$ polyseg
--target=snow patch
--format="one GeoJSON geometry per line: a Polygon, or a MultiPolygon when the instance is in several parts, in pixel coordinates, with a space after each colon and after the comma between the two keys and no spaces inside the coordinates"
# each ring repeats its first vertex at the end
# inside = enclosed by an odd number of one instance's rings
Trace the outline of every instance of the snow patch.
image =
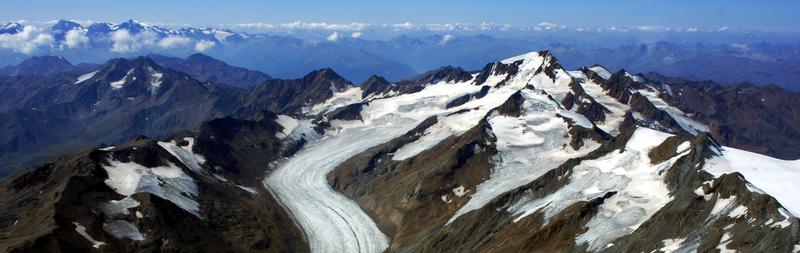
{"type": "Polygon", "coordinates": [[[80,76],[77,79],[74,83],[74,84],[78,84],[90,79],[99,72],[97,71],[92,71],[94,72],[87,73],[80,76]]]}
{"type": "Polygon", "coordinates": [[[597,74],[602,78],[607,80],[608,79],[613,75],[605,68],[601,66],[597,65],[590,67],[589,69],[597,74]]]}
{"type": "Polygon", "coordinates": [[[160,87],[162,82],[163,77],[163,73],[157,71],[151,67],[148,66],[147,68],[150,84],[151,86],[156,87],[160,87]]]}
{"type": "MultiPolygon", "coordinates": [[[[128,80],[132,73],[133,73],[134,69],[130,69],[125,76],[121,79],[117,81],[111,82],[110,85],[112,88],[113,89],[119,89],[123,87],[124,87],[125,82],[128,80]]],[[[135,81],[135,76],[134,79],[135,81]]]]}
{"type": "MultiPolygon", "coordinates": [[[[182,140],[187,142],[188,144],[184,146],[179,146],[177,140],[166,142],[158,142],[159,146],[160,146],[166,150],[172,155],[177,158],[185,165],[190,169],[194,171],[198,172],[202,171],[202,166],[206,161],[202,155],[194,153],[193,150],[195,139],[190,137],[187,137],[182,140]]],[[[165,173],[168,171],[160,171],[159,173],[163,172],[165,173]]]]}
{"type": "Polygon", "coordinates": [[[171,163],[166,166],[152,168],[148,168],[134,162],[124,163],[114,159],[108,161],[109,165],[103,167],[108,174],[109,178],[105,180],[105,183],[116,192],[125,196],[130,196],[138,192],[147,192],[156,195],[173,203],[190,213],[199,217],[199,204],[190,197],[199,195],[198,188],[193,179],[171,163]]]}
{"type": "Polygon", "coordinates": [[[86,228],[77,222],[71,222],[76,226],[75,231],[78,233],[84,238],[90,242],[92,243],[92,247],[97,249],[98,248],[106,244],[106,243],[102,241],[98,241],[93,238],[86,232],[86,228]]]}
{"type": "Polygon", "coordinates": [[[641,90],[635,91],[644,96],[657,108],[666,112],[685,130],[695,136],[699,132],[710,132],[707,126],[703,124],[692,119],[686,114],[680,110],[676,108],[671,106],[659,97],[660,93],[654,89],[650,90],[641,90]]]}
{"type": "Polygon", "coordinates": [[[258,194],[258,191],[255,189],[251,187],[243,186],[239,185],[235,185],[239,188],[252,194],[258,194]]]}
{"type": "Polygon", "coordinates": [[[661,241],[664,245],[660,250],[667,253],[677,252],[681,247],[686,238],[679,238],[677,239],[668,239],[661,241]]]}
{"type": "Polygon", "coordinates": [[[458,187],[452,189],[452,191],[457,197],[461,197],[465,195],[465,194],[469,192],[469,190],[466,190],[464,186],[462,185],[458,187]]]}

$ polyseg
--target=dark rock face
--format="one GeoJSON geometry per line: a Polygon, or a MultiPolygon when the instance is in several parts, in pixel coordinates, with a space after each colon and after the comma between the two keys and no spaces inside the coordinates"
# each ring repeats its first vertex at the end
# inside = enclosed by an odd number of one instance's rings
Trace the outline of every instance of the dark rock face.
{"type": "Polygon", "coordinates": [[[364,102],[360,102],[362,103],[357,103],[345,106],[335,110],[327,115],[327,120],[347,120],[345,121],[352,120],[362,120],[361,114],[362,108],[369,103],[364,102]]]}
{"type": "Polygon", "coordinates": [[[638,93],[634,93],[630,98],[629,101],[631,109],[642,114],[646,119],[656,122],[661,126],[666,127],[665,129],[669,131],[676,131],[676,129],[681,129],[678,123],[667,113],[657,108],[646,98],[642,95],[638,93]]]}
{"type": "Polygon", "coordinates": [[[663,92],[666,101],[684,111],[692,114],[699,120],[709,126],[712,134],[716,140],[725,145],[765,154],[784,159],[800,159],[800,149],[795,148],[800,144],[800,130],[796,127],[800,122],[800,93],[792,92],[773,86],[758,87],[750,85],[724,86],[711,82],[697,82],[675,79],[660,78],[654,74],[649,74],[648,78],[669,81],[670,93],[663,92]]]}
{"type": "Polygon", "coordinates": [[[229,65],[224,62],[200,53],[191,55],[185,59],[158,55],[148,55],[148,57],[163,67],[186,73],[201,82],[232,86],[242,88],[248,88],[259,84],[265,81],[272,79],[272,77],[264,73],[233,66],[229,65]]]}
{"type": "Polygon", "coordinates": [[[243,91],[233,88],[202,84],[182,73],[162,68],[146,58],[111,60],[95,72],[93,76],[82,82],[67,79],[40,89],[28,99],[28,107],[0,113],[0,123],[7,132],[0,138],[2,165],[5,174],[10,169],[19,168],[46,157],[85,147],[93,146],[102,143],[118,143],[142,134],[162,137],[173,132],[192,128],[201,122],[228,114],[238,108],[243,91]],[[193,113],[184,113],[187,109],[193,113]]]}
{"type": "Polygon", "coordinates": [[[0,76],[9,76],[32,75],[52,76],[65,72],[85,70],[85,69],[74,65],[64,58],[59,56],[35,56],[24,61],[17,65],[0,68],[0,76]]]}
{"type": "Polygon", "coordinates": [[[289,80],[269,80],[251,89],[244,102],[245,108],[249,111],[254,110],[258,111],[263,110],[267,110],[280,113],[296,113],[301,111],[302,107],[311,105],[323,102],[332,96],[334,92],[340,92],[354,86],[350,82],[337,74],[332,69],[326,68],[309,73],[301,79],[289,80]]]}
{"type": "MultiPolygon", "coordinates": [[[[5,252],[88,252],[93,251],[116,252],[150,252],[154,251],[237,252],[255,251],[264,252],[286,252],[309,251],[300,232],[288,215],[272,197],[264,192],[257,195],[238,188],[232,183],[224,182],[192,170],[153,141],[145,138],[138,139],[108,151],[97,150],[85,151],[40,165],[20,174],[3,179],[0,186],[0,231],[8,235],[0,241],[0,248],[5,252]],[[108,211],[109,203],[125,198],[113,190],[103,181],[109,177],[105,168],[111,159],[122,162],[139,164],[148,170],[158,166],[177,165],[179,169],[191,177],[198,188],[198,194],[192,197],[199,205],[200,214],[197,216],[176,205],[173,201],[148,192],[136,193],[128,197],[139,203],[121,213],[108,211]],[[131,224],[144,237],[140,240],[120,239],[110,232],[112,224],[131,224]],[[82,236],[81,231],[92,239],[103,244],[94,243],[82,236]]],[[[233,139],[248,137],[237,133],[233,139]]]]}
{"type": "Polygon", "coordinates": [[[363,90],[362,99],[372,95],[382,94],[392,90],[392,85],[387,80],[382,77],[373,75],[363,83],[359,87],[363,90]]]}
{"type": "Polygon", "coordinates": [[[459,67],[446,66],[438,69],[433,70],[429,71],[409,80],[410,81],[417,84],[430,84],[437,83],[442,81],[449,82],[463,82],[472,79],[471,73],[468,72],[459,67]]]}
{"type": "Polygon", "coordinates": [[[225,177],[239,184],[256,188],[260,188],[262,179],[266,176],[270,163],[278,159],[280,152],[283,148],[275,135],[283,128],[274,121],[278,117],[270,112],[262,112],[255,118],[246,120],[229,117],[215,119],[204,123],[197,129],[195,149],[198,153],[205,154],[207,169],[225,177]]]}
{"type": "Polygon", "coordinates": [[[485,66],[478,74],[475,79],[475,85],[482,85],[486,81],[489,76],[494,75],[502,75],[506,74],[513,75],[517,73],[520,65],[523,61],[517,61],[510,64],[505,64],[501,62],[490,63],[485,66]]]}
{"type": "Polygon", "coordinates": [[[610,113],[610,111],[586,93],[580,85],[573,81],[569,85],[572,92],[567,95],[561,102],[565,109],[572,110],[575,106],[577,112],[585,116],[593,122],[602,122],[606,120],[606,113],[610,113]]]}
{"type": "MultiPolygon", "coordinates": [[[[172,133],[197,127],[201,122],[229,115],[246,118],[266,110],[282,113],[299,113],[303,107],[321,102],[331,97],[334,91],[342,91],[353,85],[330,69],[322,69],[311,73],[301,79],[291,80],[268,80],[248,91],[229,86],[203,83],[184,73],[162,67],[149,58],[141,57],[133,59],[113,59],[90,73],[72,72],[49,77],[39,75],[0,77],[0,98],[9,98],[0,102],[0,127],[7,130],[0,140],[0,176],[28,166],[38,161],[73,150],[97,145],[101,143],[118,143],[142,134],[162,138],[172,133]],[[76,80],[85,75],[87,80],[76,80]]],[[[197,55],[189,58],[200,61],[211,61],[207,65],[217,69],[239,71],[205,56],[197,55]]],[[[210,79],[222,74],[206,73],[210,79]]],[[[207,67],[202,67],[196,71],[204,71],[207,67]]]]}

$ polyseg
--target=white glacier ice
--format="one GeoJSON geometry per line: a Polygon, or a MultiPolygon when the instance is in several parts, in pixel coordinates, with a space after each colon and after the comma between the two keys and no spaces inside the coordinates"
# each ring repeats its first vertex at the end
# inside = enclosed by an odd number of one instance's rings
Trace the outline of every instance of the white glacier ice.
{"type": "Polygon", "coordinates": [[[738,172],[742,174],[746,180],[759,189],[773,197],[793,215],[800,213],[800,201],[794,193],[800,192],[800,185],[795,180],[800,177],[800,160],[782,160],[730,147],[723,147],[721,156],[714,157],[706,161],[704,168],[706,171],[717,177],[729,173],[738,172]]]}

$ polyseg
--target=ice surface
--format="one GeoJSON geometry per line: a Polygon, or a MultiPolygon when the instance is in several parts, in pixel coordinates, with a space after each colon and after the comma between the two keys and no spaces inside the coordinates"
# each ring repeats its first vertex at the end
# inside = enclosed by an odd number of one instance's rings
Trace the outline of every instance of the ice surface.
{"type": "Polygon", "coordinates": [[[726,174],[737,172],[741,173],[747,181],[751,183],[759,189],[775,198],[793,215],[800,213],[800,200],[795,193],[800,192],[800,186],[797,182],[800,177],[800,160],[782,160],[750,152],[729,147],[724,147],[722,151],[722,156],[712,158],[707,161],[704,169],[716,177],[726,174]]]}
{"type": "Polygon", "coordinates": [[[92,71],[94,72],[87,73],[80,76],[79,76],[75,82],[75,84],[78,84],[90,79],[99,72],[97,71],[92,71]]]}
{"type": "Polygon", "coordinates": [[[276,137],[280,138],[284,138],[290,135],[295,128],[299,125],[298,120],[290,116],[284,115],[278,115],[276,122],[277,123],[283,127],[283,129],[281,133],[276,133],[276,137]]]}
{"type": "Polygon", "coordinates": [[[133,162],[124,163],[117,160],[112,159],[109,166],[102,166],[107,172],[109,177],[105,182],[108,186],[121,195],[129,196],[139,192],[149,192],[173,203],[179,207],[199,217],[199,204],[189,196],[197,196],[199,193],[198,188],[193,179],[173,164],[161,167],[148,168],[133,162]]]}
{"type": "Polygon", "coordinates": [[[306,233],[312,252],[381,252],[388,247],[388,238],[379,230],[375,224],[360,208],[356,203],[335,191],[327,184],[326,175],[339,164],[373,146],[386,142],[408,130],[401,127],[390,129],[374,129],[364,128],[344,129],[334,138],[326,138],[308,145],[291,158],[280,165],[265,181],[265,185],[290,212],[306,233]]]}
{"type": "Polygon", "coordinates": [[[625,113],[630,110],[629,106],[621,103],[614,98],[608,95],[599,84],[597,84],[590,80],[582,79],[579,83],[587,94],[595,99],[595,101],[607,108],[610,112],[605,114],[605,120],[602,122],[595,122],[597,127],[615,136],[617,135],[619,126],[624,120],[625,113]]]}
{"type": "Polygon", "coordinates": [[[316,132],[313,124],[310,119],[300,119],[294,118],[290,116],[284,115],[279,115],[275,122],[279,124],[284,128],[281,132],[275,134],[276,137],[280,139],[285,139],[291,141],[296,141],[301,139],[305,139],[307,141],[312,141],[320,138],[320,134],[316,132]]]}
{"type": "Polygon", "coordinates": [[[123,220],[112,220],[103,224],[103,229],[117,239],[128,238],[135,241],[141,241],[145,239],[136,226],[127,221],[123,220]]]}
{"type": "Polygon", "coordinates": [[[589,140],[584,147],[576,151],[569,146],[568,125],[563,119],[555,115],[565,113],[546,94],[542,94],[537,90],[522,90],[524,114],[519,117],[512,117],[500,115],[492,115],[489,120],[493,133],[497,139],[496,146],[498,152],[492,159],[493,166],[489,179],[478,185],[475,192],[467,203],[458,210],[448,223],[452,222],[465,213],[481,208],[497,196],[530,182],[541,176],[548,171],[553,169],[570,158],[584,155],[600,146],[597,143],[589,140]]]}
{"type": "Polygon", "coordinates": [[[128,209],[133,208],[139,206],[139,202],[129,196],[128,196],[120,200],[110,200],[108,203],[102,204],[101,208],[106,215],[113,217],[117,215],[126,215],[130,213],[128,209]]]}
{"type": "Polygon", "coordinates": [[[201,155],[193,152],[194,138],[187,137],[183,139],[185,141],[189,143],[184,146],[178,146],[175,140],[168,142],[158,142],[159,145],[181,161],[185,165],[192,170],[198,172],[202,171],[202,166],[205,162],[205,158],[201,155]]]}
{"type": "Polygon", "coordinates": [[[577,245],[588,243],[590,252],[603,249],[612,241],[633,231],[671,199],[666,185],[663,180],[663,171],[667,170],[673,162],[686,153],[680,155],[656,165],[651,165],[648,156],[649,151],[661,143],[671,135],[646,128],[638,128],[621,152],[614,151],[598,159],[585,161],[574,168],[568,183],[555,192],[541,198],[530,196],[523,197],[519,202],[513,204],[508,210],[516,216],[515,222],[542,209],[546,223],[556,214],[568,206],[579,201],[588,201],[602,196],[614,190],[616,194],[609,198],[601,205],[597,215],[588,222],[587,231],[576,238],[577,245]]]}
{"type": "Polygon", "coordinates": [[[332,97],[328,99],[324,102],[319,104],[314,105],[309,109],[303,111],[310,115],[316,115],[331,112],[338,108],[348,105],[360,102],[362,101],[362,92],[361,88],[357,87],[350,87],[342,92],[338,92],[331,83],[331,89],[334,93],[332,97]]]}

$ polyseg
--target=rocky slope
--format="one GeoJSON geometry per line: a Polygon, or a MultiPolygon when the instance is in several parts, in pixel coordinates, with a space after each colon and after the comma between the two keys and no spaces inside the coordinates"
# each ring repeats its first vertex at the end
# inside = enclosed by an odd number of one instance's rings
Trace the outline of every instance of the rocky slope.
{"type": "Polygon", "coordinates": [[[647,78],[659,83],[668,85],[671,91],[662,93],[663,98],[682,110],[693,114],[695,118],[709,126],[711,134],[722,144],[784,159],[800,159],[800,154],[797,149],[800,139],[800,130],[796,127],[800,122],[800,93],[787,91],[775,86],[758,87],[751,84],[742,84],[734,86],[724,86],[708,81],[701,82],[675,78],[668,78],[651,72],[647,78]]]}
{"type": "Polygon", "coordinates": [[[191,55],[184,59],[152,54],[147,56],[158,64],[164,67],[186,73],[198,80],[205,83],[223,84],[246,89],[273,78],[264,73],[243,68],[229,65],[224,62],[199,53],[191,55]]]}
{"type": "Polygon", "coordinates": [[[88,150],[40,165],[25,173],[5,178],[0,184],[0,214],[1,247],[3,252],[141,252],[164,251],[221,252],[300,252],[308,250],[303,234],[276,200],[251,178],[262,176],[270,163],[278,158],[281,144],[275,135],[283,129],[274,121],[277,116],[269,112],[247,120],[220,119],[207,122],[195,132],[179,134],[163,141],[154,141],[142,136],[119,146],[88,150]]]}
{"type": "MultiPolygon", "coordinates": [[[[157,138],[162,138],[177,131],[194,128],[204,121],[229,115],[248,116],[264,110],[286,113],[299,112],[305,104],[316,103],[329,98],[334,93],[329,88],[332,82],[336,84],[336,89],[345,89],[353,85],[330,69],[324,69],[310,73],[306,78],[292,80],[267,80],[247,91],[229,85],[197,81],[193,75],[160,66],[148,57],[139,57],[132,59],[114,59],[97,68],[83,72],[75,71],[62,73],[51,77],[36,75],[0,77],[0,91],[8,91],[1,96],[9,99],[0,103],[6,111],[0,111],[0,126],[7,131],[0,139],[0,174],[5,174],[51,157],[63,154],[69,151],[106,143],[119,143],[143,134],[157,138]]],[[[241,71],[228,65],[216,69],[219,73],[203,72],[200,78],[207,80],[219,80],[228,73],[241,71]]],[[[255,80],[248,73],[240,78],[228,75],[226,79],[241,84],[255,80]]]]}

